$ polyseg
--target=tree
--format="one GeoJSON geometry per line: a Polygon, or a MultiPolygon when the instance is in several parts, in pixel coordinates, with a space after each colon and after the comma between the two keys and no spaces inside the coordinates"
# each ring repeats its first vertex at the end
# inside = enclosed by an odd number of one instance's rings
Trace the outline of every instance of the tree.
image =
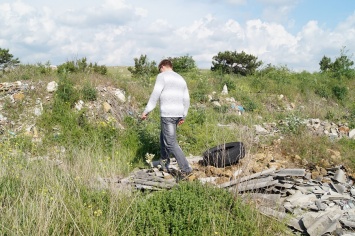
{"type": "Polygon", "coordinates": [[[219,52],[218,55],[214,56],[213,58],[211,70],[214,71],[220,71],[223,73],[232,73],[239,74],[245,76],[254,74],[257,68],[262,65],[262,61],[258,61],[257,57],[250,54],[247,54],[243,51],[240,53],[230,51],[226,51],[224,52],[219,52]]]}
{"type": "Polygon", "coordinates": [[[150,80],[150,77],[154,75],[158,74],[158,70],[155,61],[150,62],[146,55],[142,55],[138,58],[134,58],[135,66],[133,67],[128,67],[128,71],[130,71],[132,75],[132,76],[137,77],[144,80],[145,81],[145,85],[148,85],[150,80]]]}
{"type": "Polygon", "coordinates": [[[85,72],[83,73],[92,72],[97,73],[102,75],[106,75],[107,73],[107,67],[104,65],[99,65],[95,62],[94,64],[90,62],[88,65],[87,59],[88,58],[84,57],[83,58],[66,62],[58,66],[57,72],[60,74],[65,73],[74,73],[85,72]]]}
{"type": "Polygon", "coordinates": [[[329,57],[323,56],[323,57],[319,64],[320,65],[320,69],[322,72],[326,72],[331,70],[332,66],[331,59],[329,57]]]}
{"type": "Polygon", "coordinates": [[[196,64],[194,60],[191,56],[187,55],[186,56],[176,57],[173,58],[169,57],[168,59],[172,61],[174,71],[178,72],[188,72],[198,68],[197,67],[196,64]]]}
{"type": "Polygon", "coordinates": [[[335,77],[340,78],[343,76],[350,78],[352,77],[354,73],[354,69],[353,68],[354,62],[352,61],[350,56],[346,55],[348,51],[345,51],[345,47],[343,47],[340,52],[340,56],[336,58],[334,62],[331,62],[331,59],[325,56],[323,56],[323,57],[319,64],[320,66],[320,70],[323,72],[332,72],[335,77]]]}
{"type": "Polygon", "coordinates": [[[0,48],[0,69],[4,72],[6,68],[10,68],[19,64],[20,62],[18,58],[13,58],[13,55],[9,53],[9,49],[4,49],[0,48]]]}

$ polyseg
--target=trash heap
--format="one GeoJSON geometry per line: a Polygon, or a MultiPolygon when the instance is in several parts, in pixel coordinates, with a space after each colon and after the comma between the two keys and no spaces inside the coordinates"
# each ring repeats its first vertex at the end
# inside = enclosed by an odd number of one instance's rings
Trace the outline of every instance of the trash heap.
{"type": "MultiPolygon", "coordinates": [[[[355,235],[355,191],[353,180],[347,176],[346,169],[342,166],[336,166],[336,167],[325,169],[324,173],[316,178],[312,177],[312,173],[306,169],[282,169],[270,168],[257,173],[246,175],[239,169],[232,173],[232,177],[227,181],[218,184],[217,180],[221,176],[209,176],[201,175],[198,170],[189,180],[197,180],[203,183],[208,183],[220,188],[225,188],[233,194],[240,196],[247,203],[253,203],[261,213],[281,221],[288,225],[296,234],[315,236],[320,235],[355,235]]],[[[157,190],[170,189],[178,184],[173,176],[168,173],[159,170],[157,163],[153,163],[151,169],[141,169],[131,173],[129,177],[117,181],[116,184],[123,186],[129,185],[133,188],[141,190],[157,190]]],[[[177,165],[173,162],[171,167],[177,169],[177,165]]],[[[194,159],[193,162],[195,166],[198,159],[194,159]]]]}
{"type": "Polygon", "coordinates": [[[325,174],[315,179],[311,179],[311,173],[304,169],[283,169],[277,170],[273,168],[268,169],[261,172],[246,176],[218,185],[220,188],[225,188],[234,193],[240,193],[245,201],[253,201],[261,213],[275,218],[284,222],[294,230],[298,232],[305,233],[312,236],[321,235],[328,233],[335,233],[332,235],[344,235],[351,232],[355,235],[355,190],[353,186],[353,181],[347,177],[345,169],[341,166],[327,169],[325,174]]]}

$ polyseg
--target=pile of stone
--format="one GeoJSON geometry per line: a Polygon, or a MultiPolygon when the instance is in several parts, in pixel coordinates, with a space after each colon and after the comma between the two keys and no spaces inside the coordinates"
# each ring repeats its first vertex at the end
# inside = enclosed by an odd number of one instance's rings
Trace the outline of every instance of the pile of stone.
{"type": "MultiPolygon", "coordinates": [[[[342,138],[348,138],[355,139],[355,129],[350,130],[347,124],[339,123],[337,124],[333,122],[327,121],[323,121],[319,119],[304,119],[306,120],[299,121],[299,125],[305,125],[310,132],[317,136],[327,135],[331,140],[342,138]]],[[[286,126],[291,125],[286,121],[280,121],[277,123],[265,123],[261,125],[254,125],[256,134],[261,135],[274,135],[280,131],[280,126],[286,126]]]]}
{"type": "Polygon", "coordinates": [[[341,165],[336,167],[327,169],[324,175],[319,175],[316,179],[312,179],[312,174],[304,169],[282,169],[278,170],[271,168],[255,174],[244,176],[217,186],[223,188],[227,188],[230,192],[241,194],[245,200],[250,200],[257,204],[260,211],[265,214],[276,218],[286,223],[295,230],[312,236],[321,235],[328,233],[336,233],[336,235],[344,235],[345,232],[355,232],[355,190],[353,186],[353,180],[348,177],[345,170],[341,165]]]}
{"type": "Polygon", "coordinates": [[[9,92],[7,93],[19,91],[26,89],[26,87],[27,85],[22,83],[21,81],[17,81],[12,83],[8,82],[0,83],[0,92],[9,92]]]}
{"type": "MultiPolygon", "coordinates": [[[[228,190],[233,194],[240,196],[246,202],[256,204],[260,212],[264,214],[272,217],[285,223],[293,230],[295,234],[302,234],[314,236],[321,235],[355,235],[355,190],[353,181],[347,174],[346,169],[342,166],[337,166],[332,168],[324,169],[321,175],[313,176],[311,171],[304,169],[282,169],[270,168],[257,173],[243,175],[242,169],[236,169],[233,174],[228,174],[230,179],[219,184],[217,180],[224,174],[212,176],[201,175],[198,170],[194,175],[189,177],[188,181],[197,180],[204,184],[208,183],[220,188],[224,188],[228,190]]],[[[152,168],[146,169],[141,169],[133,172],[127,178],[116,180],[116,187],[123,188],[129,186],[133,189],[154,191],[158,190],[169,189],[179,184],[171,174],[159,170],[158,163],[153,162],[152,168]]],[[[194,167],[202,157],[196,157],[188,160],[194,167]]],[[[174,161],[171,166],[175,170],[179,169],[174,161]]]]}

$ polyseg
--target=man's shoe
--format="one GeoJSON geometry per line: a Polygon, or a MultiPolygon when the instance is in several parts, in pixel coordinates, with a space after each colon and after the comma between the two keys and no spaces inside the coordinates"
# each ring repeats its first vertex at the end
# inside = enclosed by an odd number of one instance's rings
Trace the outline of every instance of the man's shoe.
{"type": "Polygon", "coordinates": [[[169,162],[166,160],[160,159],[159,164],[159,170],[162,171],[170,173],[169,172],[169,162]]]}
{"type": "Polygon", "coordinates": [[[177,175],[177,182],[182,181],[190,180],[189,179],[189,177],[192,176],[193,172],[192,171],[186,172],[182,171],[178,174],[180,175],[177,175]]]}

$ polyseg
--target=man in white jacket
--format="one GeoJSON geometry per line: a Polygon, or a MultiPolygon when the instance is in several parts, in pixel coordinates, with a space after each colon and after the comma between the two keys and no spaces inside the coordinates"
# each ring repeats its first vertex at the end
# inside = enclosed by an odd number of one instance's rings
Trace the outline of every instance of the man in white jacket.
{"type": "Polygon", "coordinates": [[[190,98],[186,82],[182,76],[173,71],[173,66],[170,60],[165,59],[160,62],[158,67],[160,72],[156,80],[153,91],[147,104],[145,109],[141,115],[141,119],[146,119],[148,115],[156,106],[158,99],[160,104],[161,128],[160,140],[161,150],[161,154],[160,163],[162,163],[163,169],[169,171],[170,155],[171,154],[175,157],[181,171],[181,177],[186,177],[193,171],[187,160],[177,141],[176,132],[177,125],[180,125],[184,123],[190,104],[190,98]]]}

